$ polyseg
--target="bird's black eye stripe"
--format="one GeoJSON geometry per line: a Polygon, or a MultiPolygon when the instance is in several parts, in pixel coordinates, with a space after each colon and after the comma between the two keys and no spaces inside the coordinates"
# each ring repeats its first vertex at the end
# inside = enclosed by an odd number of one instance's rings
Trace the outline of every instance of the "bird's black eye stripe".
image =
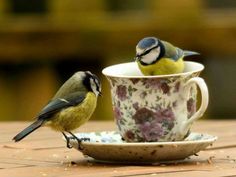
{"type": "Polygon", "coordinates": [[[89,91],[93,91],[92,87],[91,83],[92,84],[95,86],[92,86],[97,88],[95,89],[98,91],[100,91],[100,82],[99,78],[95,75],[88,71],[86,71],[85,74],[86,74],[85,78],[83,82],[85,86],[86,86],[89,91]]]}
{"type": "Polygon", "coordinates": [[[99,88],[97,80],[95,80],[96,88],[97,91],[99,91],[99,88]]]}
{"type": "Polygon", "coordinates": [[[99,84],[100,86],[99,82],[100,83],[97,77],[94,77],[94,81],[96,85],[96,90],[99,91],[99,84]]]}
{"type": "Polygon", "coordinates": [[[139,57],[143,56],[147,54],[152,50],[158,47],[158,45],[155,46],[147,50],[143,53],[139,55],[136,56],[139,57]]]}

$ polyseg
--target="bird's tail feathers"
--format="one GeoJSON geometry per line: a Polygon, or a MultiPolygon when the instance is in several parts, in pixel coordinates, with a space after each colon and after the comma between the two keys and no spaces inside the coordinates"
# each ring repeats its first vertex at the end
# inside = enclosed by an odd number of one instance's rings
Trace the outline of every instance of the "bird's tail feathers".
{"type": "Polygon", "coordinates": [[[187,56],[197,55],[200,55],[200,53],[192,51],[184,50],[184,54],[185,58],[187,56]]]}
{"type": "Polygon", "coordinates": [[[25,137],[31,133],[35,130],[37,129],[43,124],[44,120],[41,120],[39,119],[27,127],[22,131],[16,135],[13,139],[16,143],[17,142],[21,140],[25,137]]]}

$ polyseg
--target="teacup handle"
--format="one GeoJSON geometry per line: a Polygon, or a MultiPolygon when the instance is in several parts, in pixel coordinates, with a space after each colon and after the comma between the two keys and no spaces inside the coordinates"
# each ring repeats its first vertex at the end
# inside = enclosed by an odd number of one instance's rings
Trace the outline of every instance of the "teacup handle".
{"type": "Polygon", "coordinates": [[[195,114],[190,117],[186,122],[185,124],[185,128],[189,128],[190,125],[196,120],[203,116],[203,115],[207,108],[209,101],[209,95],[207,86],[204,80],[205,79],[203,79],[199,77],[195,77],[188,80],[185,86],[185,90],[188,94],[189,92],[189,90],[193,84],[198,84],[196,85],[200,88],[201,94],[201,103],[200,107],[195,114]]]}

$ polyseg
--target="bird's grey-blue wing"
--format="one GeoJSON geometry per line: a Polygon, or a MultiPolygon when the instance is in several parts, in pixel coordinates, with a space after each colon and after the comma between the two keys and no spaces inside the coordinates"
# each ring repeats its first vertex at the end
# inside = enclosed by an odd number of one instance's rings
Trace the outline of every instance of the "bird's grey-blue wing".
{"type": "Polygon", "coordinates": [[[183,57],[184,54],[182,49],[179,48],[174,46],[170,43],[165,41],[162,41],[163,44],[165,48],[165,52],[164,57],[172,59],[176,61],[180,58],[183,57]]]}
{"type": "Polygon", "coordinates": [[[175,61],[176,61],[180,58],[188,56],[196,55],[200,55],[199,54],[198,52],[183,50],[179,48],[174,46],[170,43],[165,41],[162,41],[163,44],[165,48],[165,52],[164,57],[172,59],[175,61]]]}
{"type": "Polygon", "coordinates": [[[70,94],[64,98],[57,98],[50,101],[41,111],[38,115],[38,119],[48,119],[56,113],[63,109],[64,109],[68,107],[75,106],[81,103],[82,103],[86,96],[86,93],[82,92],[75,92],[77,93],[70,94]]]}

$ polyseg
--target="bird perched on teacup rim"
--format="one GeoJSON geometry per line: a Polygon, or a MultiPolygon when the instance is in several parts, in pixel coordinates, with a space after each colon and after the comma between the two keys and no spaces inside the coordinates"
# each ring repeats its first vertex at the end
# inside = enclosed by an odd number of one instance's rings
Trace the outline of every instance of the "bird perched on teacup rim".
{"type": "Polygon", "coordinates": [[[183,58],[187,56],[195,55],[199,55],[199,53],[191,51],[183,50],[177,47],[176,47],[170,43],[156,38],[157,37],[146,37],[141,40],[138,43],[136,47],[136,55],[135,59],[138,64],[138,66],[143,74],[146,75],[159,75],[174,74],[183,72],[184,68],[184,65],[183,58]]]}
{"type": "Polygon", "coordinates": [[[17,142],[19,141],[37,129],[42,126],[48,126],[57,131],[62,132],[67,142],[67,147],[70,148],[69,139],[70,139],[67,133],[77,140],[79,145],[78,147],[81,148],[80,144],[82,140],[88,140],[86,139],[80,139],[75,136],[71,131],[79,127],[87,121],[90,117],[94,111],[96,107],[97,99],[98,95],[101,95],[101,84],[97,76],[88,71],[81,71],[77,72],[63,84],[52,99],[48,103],[39,113],[36,117],[36,121],[30,125],[14,137],[13,140],[17,142]]]}

